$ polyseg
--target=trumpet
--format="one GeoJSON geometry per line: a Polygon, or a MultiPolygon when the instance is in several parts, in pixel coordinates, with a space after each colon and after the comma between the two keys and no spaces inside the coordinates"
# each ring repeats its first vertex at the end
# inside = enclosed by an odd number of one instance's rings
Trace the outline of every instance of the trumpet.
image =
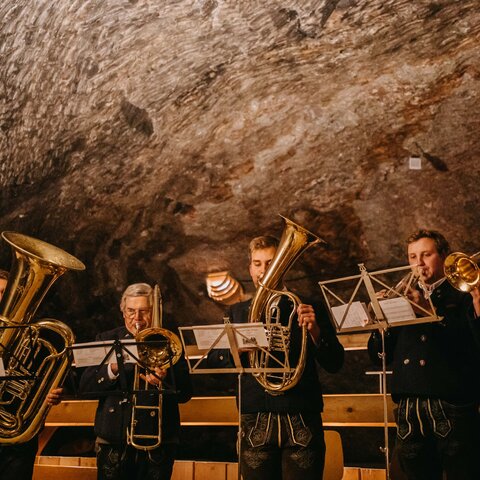
{"type": "Polygon", "coordinates": [[[453,252],[446,257],[444,264],[444,272],[447,279],[455,289],[468,293],[480,285],[480,271],[479,267],[480,255],[480,251],[470,256],[461,252],[453,252]]]}

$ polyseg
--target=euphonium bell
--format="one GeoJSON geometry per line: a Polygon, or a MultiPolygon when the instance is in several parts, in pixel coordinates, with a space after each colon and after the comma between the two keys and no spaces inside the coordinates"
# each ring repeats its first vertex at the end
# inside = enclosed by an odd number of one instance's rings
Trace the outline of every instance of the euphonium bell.
{"type": "Polygon", "coordinates": [[[67,325],[52,319],[43,319],[32,323],[32,319],[39,305],[50,287],[58,277],[68,270],[85,270],[84,264],[75,257],[60,249],[47,243],[22,234],[11,232],[3,232],[2,237],[13,249],[13,260],[5,292],[0,303],[0,353],[7,377],[0,381],[0,443],[7,444],[22,443],[31,439],[40,429],[49,410],[46,397],[50,390],[61,385],[66,375],[70,362],[70,352],[66,349],[74,343],[74,334],[67,325]]]}
{"type": "Polygon", "coordinates": [[[284,276],[302,253],[309,247],[316,244],[325,242],[312,233],[283,216],[285,227],[275,255],[264,276],[260,281],[250,307],[248,322],[264,322],[269,345],[267,351],[257,349],[249,353],[250,368],[261,369],[275,368],[283,364],[286,371],[282,373],[262,372],[253,374],[257,381],[268,391],[273,394],[282,392],[293,388],[301,378],[306,363],[307,332],[306,327],[302,326],[301,337],[301,346],[296,365],[290,366],[290,357],[291,345],[290,338],[294,327],[293,323],[300,300],[294,293],[285,290],[281,290],[284,276]],[[282,297],[288,297],[292,304],[288,322],[282,324],[279,310],[277,306],[282,297]]]}
{"type": "Polygon", "coordinates": [[[139,343],[138,350],[141,365],[135,365],[131,418],[130,426],[127,430],[127,442],[134,447],[141,450],[149,450],[159,447],[162,441],[162,411],[163,393],[161,392],[162,384],[160,383],[157,390],[145,380],[141,380],[145,369],[154,372],[155,368],[166,369],[177,363],[182,354],[182,345],[178,336],[169,330],[162,328],[162,302],[159,286],[155,285],[153,296],[153,314],[151,327],[138,331],[134,339],[139,343]]]}
{"type": "Polygon", "coordinates": [[[480,270],[478,264],[480,260],[480,251],[471,256],[469,256],[461,252],[454,252],[447,256],[444,263],[444,272],[446,277],[453,287],[464,292],[469,292],[480,285],[480,270]]]}

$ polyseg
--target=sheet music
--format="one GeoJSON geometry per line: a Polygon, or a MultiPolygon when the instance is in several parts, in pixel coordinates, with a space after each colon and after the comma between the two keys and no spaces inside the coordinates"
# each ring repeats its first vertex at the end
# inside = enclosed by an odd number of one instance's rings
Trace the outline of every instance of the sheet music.
{"type": "Polygon", "coordinates": [[[392,323],[405,321],[412,320],[416,318],[416,316],[411,305],[406,298],[402,297],[396,297],[389,299],[379,300],[379,303],[382,310],[388,323],[392,323]]]}
{"type": "Polygon", "coordinates": [[[389,291],[393,291],[395,287],[389,287],[388,279],[384,281],[384,277],[388,274],[412,269],[411,265],[380,270],[369,273],[363,264],[359,264],[360,274],[319,282],[321,290],[330,314],[330,319],[340,334],[343,330],[354,331],[370,331],[376,328],[385,328],[385,323],[395,327],[424,323],[428,323],[441,321],[442,317],[438,316],[430,300],[430,307],[417,309],[404,295],[399,294],[394,298],[379,298],[379,293],[375,288],[378,284],[389,291]],[[358,301],[354,302],[353,299],[366,300],[365,292],[370,301],[368,310],[365,304],[358,301]],[[348,304],[352,305],[346,314],[348,304]]]}
{"type": "MultiPolygon", "coordinates": [[[[90,342],[78,344],[74,344],[72,350],[76,367],[83,367],[99,365],[104,359],[110,350],[113,344],[113,341],[101,341],[97,342],[90,342]]],[[[135,340],[132,339],[120,341],[129,351],[138,358],[138,352],[137,345],[134,344],[135,340]]],[[[123,360],[126,363],[136,363],[136,360],[126,350],[122,350],[123,360]]],[[[113,349],[105,363],[117,363],[114,357],[115,353],[113,349]]]]}
{"type": "Polygon", "coordinates": [[[330,307],[337,325],[343,329],[345,328],[364,327],[371,321],[365,303],[357,301],[351,303],[346,316],[342,324],[343,319],[348,306],[348,304],[344,304],[339,306],[330,307]]]}
{"type": "MultiPolygon", "coordinates": [[[[268,343],[263,323],[235,323],[231,324],[235,331],[236,341],[239,348],[254,345],[263,347],[267,347],[268,343]]],[[[219,336],[223,335],[213,349],[229,349],[230,346],[227,335],[225,333],[225,324],[219,325],[213,325],[208,328],[193,328],[196,343],[200,350],[206,350],[210,349],[219,336]]]]}

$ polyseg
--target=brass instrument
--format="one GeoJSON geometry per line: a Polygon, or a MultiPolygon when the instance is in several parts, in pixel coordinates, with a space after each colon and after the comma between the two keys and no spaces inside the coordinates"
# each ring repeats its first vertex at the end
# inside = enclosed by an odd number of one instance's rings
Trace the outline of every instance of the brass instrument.
{"type": "Polygon", "coordinates": [[[447,256],[444,263],[444,272],[447,279],[455,289],[468,293],[480,285],[480,270],[479,266],[480,256],[480,251],[471,256],[469,256],[461,252],[454,252],[447,256]]]}
{"type": "Polygon", "coordinates": [[[56,388],[62,384],[70,364],[70,352],[66,349],[74,343],[74,334],[68,326],[61,322],[51,319],[43,319],[32,323],[32,318],[48,290],[58,277],[68,270],[84,270],[85,266],[81,261],[61,249],[34,238],[14,232],[3,232],[2,237],[13,248],[13,260],[6,288],[0,304],[0,354],[5,370],[5,378],[0,380],[0,443],[5,444],[23,443],[34,437],[39,431],[50,408],[46,401],[46,397],[50,390],[56,388]]]}
{"type": "Polygon", "coordinates": [[[301,336],[301,350],[295,367],[290,367],[290,339],[294,325],[292,325],[300,300],[294,293],[284,290],[278,290],[282,285],[283,278],[295,261],[308,247],[320,243],[327,243],[315,235],[287,218],[282,217],[285,221],[285,227],[274,258],[264,276],[261,280],[251,304],[248,318],[248,322],[264,322],[269,345],[267,351],[257,349],[249,353],[249,360],[251,368],[260,369],[274,368],[283,363],[288,371],[281,373],[257,373],[253,374],[257,381],[268,391],[273,394],[282,392],[293,388],[301,378],[305,366],[307,341],[307,331],[305,326],[302,327],[301,336]],[[279,309],[277,305],[282,296],[288,297],[293,305],[286,325],[282,324],[279,309]]]}
{"type": "Polygon", "coordinates": [[[136,342],[139,342],[138,351],[141,364],[135,366],[131,417],[130,426],[127,430],[127,442],[134,447],[141,450],[150,450],[160,446],[162,439],[162,406],[163,398],[161,381],[156,389],[142,378],[145,367],[147,371],[154,372],[155,368],[166,369],[177,363],[182,354],[182,345],[178,336],[169,330],[162,328],[162,301],[159,286],[155,285],[153,296],[153,302],[152,323],[151,327],[138,331],[135,337],[136,342]]]}
{"type": "Polygon", "coordinates": [[[415,288],[417,285],[420,277],[417,271],[410,271],[392,288],[384,292],[382,298],[387,299],[398,297],[399,295],[406,296],[409,290],[415,288]]]}

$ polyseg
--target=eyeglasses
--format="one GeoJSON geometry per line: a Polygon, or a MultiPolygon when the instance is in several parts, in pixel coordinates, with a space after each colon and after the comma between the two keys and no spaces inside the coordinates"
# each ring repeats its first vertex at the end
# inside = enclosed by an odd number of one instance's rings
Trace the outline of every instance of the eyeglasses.
{"type": "Polygon", "coordinates": [[[146,317],[151,315],[151,310],[149,309],[139,309],[127,308],[124,310],[124,314],[129,318],[134,318],[138,312],[138,317],[146,317]]]}

